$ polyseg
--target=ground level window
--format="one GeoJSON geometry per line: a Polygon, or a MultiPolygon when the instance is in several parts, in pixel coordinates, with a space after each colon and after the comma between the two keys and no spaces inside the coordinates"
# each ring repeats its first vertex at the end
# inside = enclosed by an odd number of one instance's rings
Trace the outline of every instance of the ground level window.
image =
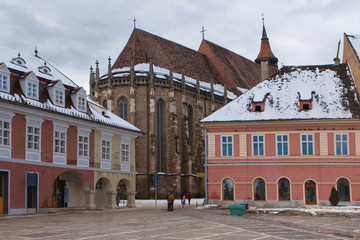
{"type": "Polygon", "coordinates": [[[265,200],[265,181],[261,178],[256,178],[254,182],[254,200],[265,200]]]}
{"type": "Polygon", "coordinates": [[[233,181],[229,178],[227,178],[223,180],[223,185],[222,183],[223,189],[223,200],[234,200],[233,193],[233,181]]]}
{"type": "Polygon", "coordinates": [[[278,182],[279,200],[283,200],[288,201],[290,200],[290,183],[288,179],[286,178],[281,178],[278,182]]]}
{"type": "Polygon", "coordinates": [[[342,201],[350,201],[350,192],[349,181],[345,178],[340,178],[337,182],[337,188],[339,195],[339,200],[342,201]]]}

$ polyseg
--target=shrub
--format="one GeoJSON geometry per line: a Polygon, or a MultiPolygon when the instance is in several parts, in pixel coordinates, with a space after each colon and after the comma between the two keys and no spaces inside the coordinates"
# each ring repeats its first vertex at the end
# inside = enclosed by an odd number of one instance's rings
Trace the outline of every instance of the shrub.
{"type": "Polygon", "coordinates": [[[329,199],[330,202],[332,206],[336,206],[338,204],[339,200],[339,196],[338,192],[334,186],[333,185],[329,199]]]}

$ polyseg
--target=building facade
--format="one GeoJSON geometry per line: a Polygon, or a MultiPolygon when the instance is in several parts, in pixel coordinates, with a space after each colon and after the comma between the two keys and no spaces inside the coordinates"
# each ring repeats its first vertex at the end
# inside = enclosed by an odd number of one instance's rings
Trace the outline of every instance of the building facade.
{"type": "Polygon", "coordinates": [[[113,114],[103,107],[89,100],[85,91],[39,56],[37,50],[33,56],[22,55],[11,49],[1,47],[0,74],[0,214],[25,214],[46,212],[53,208],[74,207],[94,208],[115,207],[120,196],[127,196],[129,208],[135,206],[136,175],[135,162],[135,138],[143,134],[139,129],[113,114]]]}
{"type": "Polygon", "coordinates": [[[112,66],[110,57],[108,64],[108,73],[100,75],[97,61],[95,73],[91,68],[90,79],[90,95],[93,100],[106,107],[112,112],[128,121],[146,133],[136,140],[137,198],[151,198],[154,194],[153,179],[154,174],[160,175],[158,193],[164,196],[170,191],[178,194],[189,191],[195,196],[203,196],[204,190],[204,132],[196,122],[223,106],[242,92],[261,81],[260,65],[204,39],[198,52],[139,29],[134,29],[127,44],[112,66]]]}
{"type": "Polygon", "coordinates": [[[360,123],[359,118],[360,110],[358,93],[348,64],[335,65],[284,67],[276,74],[261,83],[216,112],[201,121],[201,123],[206,130],[207,148],[207,196],[210,203],[224,204],[237,203],[247,203],[252,206],[265,207],[293,207],[309,205],[330,205],[329,198],[333,185],[338,189],[341,205],[360,205],[360,123]]]}

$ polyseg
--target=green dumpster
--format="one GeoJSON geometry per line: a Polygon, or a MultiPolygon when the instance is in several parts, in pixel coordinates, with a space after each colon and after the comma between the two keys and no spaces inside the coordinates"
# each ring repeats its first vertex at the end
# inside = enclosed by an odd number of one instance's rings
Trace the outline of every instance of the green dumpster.
{"type": "Polygon", "coordinates": [[[245,204],[232,204],[234,205],[229,205],[228,208],[230,211],[230,215],[233,215],[242,216],[244,213],[246,206],[245,204]]]}

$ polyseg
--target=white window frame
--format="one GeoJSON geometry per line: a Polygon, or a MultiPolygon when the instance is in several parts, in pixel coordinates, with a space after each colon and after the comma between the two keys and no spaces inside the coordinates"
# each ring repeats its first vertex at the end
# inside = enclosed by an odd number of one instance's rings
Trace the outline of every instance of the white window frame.
{"type": "Polygon", "coordinates": [[[78,95],[78,110],[81,111],[85,112],[86,110],[86,97],[80,95],[79,97],[78,95]]]}
{"type": "Polygon", "coordinates": [[[300,135],[301,139],[301,155],[306,156],[312,156],[316,153],[314,153],[315,148],[314,143],[314,135],[312,134],[302,134],[300,135]],[[306,144],[307,150],[307,154],[303,154],[303,143],[305,142],[306,144]],[[310,142],[312,143],[312,154],[309,154],[309,150],[308,145],[310,142]],[[312,141],[310,141],[308,140],[308,136],[311,135],[312,137],[312,141]],[[302,137],[304,136],[307,136],[305,141],[304,141],[303,141],[302,137]]]}
{"type": "Polygon", "coordinates": [[[53,163],[55,164],[59,164],[66,165],[67,153],[67,130],[69,126],[64,124],[56,123],[54,123],[53,144],[53,163]],[[61,141],[63,141],[64,141],[64,147],[63,145],[64,150],[63,154],[61,151],[57,152],[56,150],[57,140],[59,141],[59,149],[61,149],[61,141]],[[62,138],[61,137],[59,138],[56,137],[56,132],[61,133],[59,134],[64,134],[64,138],[65,139],[61,140],[62,138]]]}
{"type": "Polygon", "coordinates": [[[77,153],[78,159],[77,164],[78,166],[82,166],[89,167],[89,162],[90,144],[90,134],[91,130],[78,128],[77,141],[77,153]],[[83,141],[80,143],[80,138],[81,136],[84,140],[85,136],[87,139],[87,144],[86,142],[87,149],[87,153],[85,156],[84,152],[85,148],[84,146],[85,142],[83,141]],[[80,154],[80,144],[83,146],[81,150],[82,150],[82,154],[80,154]]]}
{"type": "Polygon", "coordinates": [[[26,116],[26,142],[26,160],[41,162],[41,144],[42,124],[44,120],[42,119],[35,118],[28,116],[26,116]],[[34,141],[32,141],[32,147],[29,147],[29,135],[30,137],[31,135],[33,140],[35,136],[39,136],[38,145],[38,149],[34,149],[34,141]],[[39,128],[39,133],[35,135],[33,131],[30,135],[28,131],[29,127],[33,129],[39,128]]]}
{"type": "Polygon", "coordinates": [[[122,137],[120,145],[120,154],[121,170],[124,171],[130,171],[131,153],[131,139],[129,138],[122,137]]]}
{"type": "Polygon", "coordinates": [[[288,134],[277,134],[276,137],[276,155],[279,156],[289,156],[290,145],[289,136],[288,134]],[[284,136],[287,136],[287,142],[286,140],[287,146],[287,154],[281,153],[283,154],[279,155],[278,142],[279,144],[278,136],[282,136],[282,138],[280,142],[281,144],[282,142],[282,147],[284,143],[285,143],[283,139],[284,136]]]}
{"type": "Polygon", "coordinates": [[[111,153],[112,143],[112,136],[114,136],[110,133],[106,133],[102,132],[101,143],[100,142],[101,148],[101,152],[100,150],[101,157],[100,155],[101,161],[101,168],[104,169],[111,169],[112,151],[111,153]]]}
{"type": "Polygon", "coordinates": [[[335,155],[340,156],[348,156],[349,154],[349,134],[345,133],[337,133],[335,134],[334,135],[334,149],[335,155]],[[342,154],[344,153],[344,149],[342,145],[341,148],[341,154],[338,154],[337,152],[337,148],[336,146],[338,142],[342,144],[344,143],[344,140],[341,138],[345,135],[346,137],[346,154],[342,154]],[[337,141],[336,138],[337,135],[340,135],[340,141],[337,141]]]}
{"type": "Polygon", "coordinates": [[[0,126],[0,134],[1,138],[0,147],[0,156],[3,157],[9,158],[11,157],[12,139],[12,119],[14,115],[14,113],[4,112],[0,111],[0,120],[2,123],[0,126]],[[3,123],[5,122],[9,123],[9,129],[8,127],[9,135],[9,139],[8,137],[9,144],[5,145],[3,141],[4,139],[4,132],[3,123]]]}
{"type": "Polygon", "coordinates": [[[253,152],[253,156],[261,156],[265,156],[265,136],[263,135],[253,135],[252,137],[252,141],[253,145],[252,143],[253,152]],[[259,140],[256,142],[254,142],[254,137],[263,137],[263,141],[261,143],[259,140]],[[259,144],[262,143],[263,149],[263,154],[261,155],[259,149],[260,151],[259,144]],[[258,154],[255,154],[255,144],[259,145],[258,146],[258,154]]]}
{"type": "Polygon", "coordinates": [[[222,135],[221,138],[221,156],[226,157],[230,157],[234,156],[234,139],[233,135],[222,135]],[[228,148],[228,144],[229,146],[230,142],[228,142],[228,137],[231,137],[231,155],[229,155],[228,148]],[[226,155],[222,154],[224,153],[223,148],[223,144],[226,144],[227,148],[227,153],[226,155]],[[223,142],[223,137],[226,137],[226,142],[223,142]]]}
{"type": "Polygon", "coordinates": [[[65,102],[65,91],[58,88],[55,88],[55,104],[60,106],[64,106],[65,102]]]}
{"type": "Polygon", "coordinates": [[[8,69],[5,64],[1,64],[0,67],[0,91],[8,93],[10,92],[10,86],[11,74],[9,70],[8,69]],[[4,84],[5,82],[6,86],[4,88],[4,84]]]}

